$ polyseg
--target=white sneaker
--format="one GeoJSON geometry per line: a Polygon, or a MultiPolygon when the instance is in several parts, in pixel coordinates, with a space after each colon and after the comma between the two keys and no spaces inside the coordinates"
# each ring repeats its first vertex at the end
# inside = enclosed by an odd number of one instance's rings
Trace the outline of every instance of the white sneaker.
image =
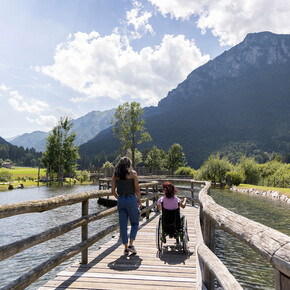
{"type": "Polygon", "coordinates": [[[128,246],[128,250],[133,253],[136,254],[137,252],[134,246],[132,245],[133,246],[128,246]]]}

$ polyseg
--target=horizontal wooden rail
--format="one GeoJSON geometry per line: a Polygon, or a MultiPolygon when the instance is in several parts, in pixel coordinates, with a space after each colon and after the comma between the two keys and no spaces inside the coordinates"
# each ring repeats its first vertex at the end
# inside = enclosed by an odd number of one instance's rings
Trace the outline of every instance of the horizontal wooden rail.
{"type": "Polygon", "coordinates": [[[221,228],[245,243],[264,258],[277,269],[289,277],[290,277],[290,237],[278,231],[254,221],[234,213],[215,203],[215,201],[206,193],[209,187],[209,183],[200,191],[199,198],[203,208],[203,212],[221,228]]]}
{"type": "MultiPolygon", "coordinates": [[[[200,220],[203,232],[203,237],[205,240],[205,244],[212,250],[211,248],[214,243],[214,225],[216,225],[226,232],[239,239],[259,254],[273,266],[275,271],[275,279],[276,289],[283,290],[289,289],[290,285],[290,237],[278,231],[254,221],[234,213],[215,203],[215,201],[207,194],[211,184],[210,182],[204,182],[204,185],[199,194],[200,206],[200,220]]],[[[214,268],[210,260],[204,259],[203,280],[209,289],[213,289],[213,279],[211,278],[209,273],[213,273],[215,275],[220,275],[216,268],[217,264],[214,268]]],[[[199,255],[201,256],[203,251],[200,248],[199,255]]],[[[208,252],[205,248],[203,252],[208,252]]]]}
{"type": "Polygon", "coordinates": [[[88,224],[89,223],[103,218],[117,212],[117,207],[114,207],[104,211],[91,214],[72,221],[55,227],[43,232],[15,242],[6,245],[0,246],[0,261],[8,258],[22,251],[49,240],[57,237],[64,234],[77,228],[88,224]]]}
{"type": "MultiPolygon", "coordinates": [[[[111,194],[111,190],[98,190],[94,191],[88,192],[83,193],[70,195],[68,194],[55,197],[47,199],[28,201],[18,203],[10,204],[5,204],[0,206],[0,219],[13,216],[22,214],[38,212],[42,212],[57,208],[62,206],[66,206],[82,202],[86,200],[91,199],[107,196],[111,194]]],[[[140,184],[140,188],[146,188],[156,186],[159,182],[151,182],[149,183],[144,183],[140,184]]]]}
{"type": "Polygon", "coordinates": [[[194,189],[193,187],[193,189],[189,187],[175,186],[178,190],[189,191],[194,192],[198,192],[201,190],[199,189],[194,189]]]}
{"type": "MultiPolygon", "coordinates": [[[[48,199],[34,201],[30,201],[0,206],[0,218],[27,213],[47,211],[58,207],[70,205],[78,203],[82,203],[82,212],[83,216],[70,222],[60,225],[43,232],[15,242],[0,247],[0,261],[8,258],[24,250],[64,234],[79,227],[82,227],[82,242],[64,251],[59,253],[36,267],[16,280],[1,289],[23,289],[32,283],[40,277],[55,267],[78,253],[82,252],[82,263],[87,263],[87,248],[97,241],[118,228],[119,224],[113,225],[93,236],[88,238],[87,227],[88,223],[101,219],[117,212],[117,206],[104,211],[91,214],[88,214],[88,201],[89,199],[112,195],[111,190],[99,190],[73,195],[64,195],[48,199]]],[[[149,187],[155,188],[155,193],[149,195],[140,201],[148,203],[150,199],[156,199],[159,195],[157,188],[158,182],[141,183],[140,188],[146,188],[146,192],[149,192],[149,187]]],[[[154,201],[153,204],[142,210],[140,214],[146,212],[146,216],[149,216],[149,212],[158,204],[154,201]]]]}
{"type": "MultiPolygon", "coordinates": [[[[57,237],[77,228],[86,225],[91,222],[101,219],[117,212],[117,206],[104,211],[95,213],[88,215],[82,217],[73,221],[60,225],[38,234],[29,237],[6,245],[0,246],[0,261],[8,258],[22,251],[49,240],[57,237]]],[[[159,196],[159,194],[157,193],[142,199],[142,203],[159,196]]],[[[149,211],[157,205],[157,202],[148,208],[147,207],[141,211],[141,214],[149,211]]]]}
{"type": "Polygon", "coordinates": [[[89,199],[102,197],[103,196],[107,196],[111,192],[108,190],[99,190],[77,194],[72,195],[66,194],[68,195],[63,195],[47,199],[29,201],[11,204],[5,204],[0,206],[0,218],[4,218],[22,214],[38,212],[42,212],[57,208],[59,207],[66,206],[82,202],[89,199]]]}
{"type": "Polygon", "coordinates": [[[91,237],[86,240],[71,247],[57,254],[20,277],[2,288],[2,290],[15,290],[24,289],[40,277],[48,272],[60,264],[86,249],[110,233],[118,229],[120,224],[114,224],[91,237]]]}
{"type": "Polygon", "coordinates": [[[200,225],[199,214],[195,222],[196,232],[196,246],[197,268],[197,289],[202,289],[206,286],[202,284],[203,279],[202,275],[205,274],[200,270],[203,269],[203,265],[201,265],[201,262],[205,264],[208,268],[214,277],[216,277],[222,288],[226,290],[230,290],[234,289],[236,290],[243,289],[233,275],[229,271],[226,267],[219,259],[204,243],[203,237],[200,225]]]}

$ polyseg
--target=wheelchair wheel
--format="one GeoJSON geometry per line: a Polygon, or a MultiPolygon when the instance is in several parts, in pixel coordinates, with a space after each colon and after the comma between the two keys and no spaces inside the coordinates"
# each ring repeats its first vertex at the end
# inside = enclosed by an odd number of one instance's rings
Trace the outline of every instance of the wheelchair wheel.
{"type": "Polygon", "coordinates": [[[182,237],[183,235],[182,240],[182,244],[183,250],[186,254],[187,253],[189,252],[188,245],[189,238],[188,235],[187,226],[187,222],[185,218],[184,219],[183,224],[182,237]]]}
{"type": "Polygon", "coordinates": [[[158,251],[162,251],[163,242],[162,239],[162,221],[161,217],[160,217],[156,226],[156,246],[158,250],[158,251]]]}

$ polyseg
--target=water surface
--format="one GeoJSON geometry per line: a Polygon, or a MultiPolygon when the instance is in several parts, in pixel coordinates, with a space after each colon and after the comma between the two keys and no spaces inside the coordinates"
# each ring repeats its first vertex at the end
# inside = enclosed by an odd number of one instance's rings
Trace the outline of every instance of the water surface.
{"type": "MultiPolygon", "coordinates": [[[[7,244],[33,235],[81,217],[81,203],[74,205],[61,207],[56,209],[41,213],[24,214],[3,219],[0,219],[0,245],[7,244]]],[[[0,287],[2,287],[51,257],[57,253],[62,251],[69,247],[81,242],[81,229],[79,228],[66,234],[26,250],[0,262],[0,287]]],[[[31,188],[0,192],[0,204],[8,204],[31,200],[45,199],[65,194],[74,194],[87,191],[98,190],[98,186],[66,186],[62,188],[54,187],[43,187],[36,188],[31,188]]],[[[36,289],[50,279],[54,277],[56,273],[68,267],[72,262],[80,260],[80,253],[40,278],[26,289],[36,289]]],[[[115,214],[99,221],[93,222],[89,224],[89,236],[93,235],[114,223],[118,220],[115,214]]],[[[97,204],[97,199],[89,200],[89,213],[97,212],[106,208],[97,204]]],[[[89,252],[98,249],[101,244],[110,239],[112,235],[109,235],[89,248],[89,252]]]]}

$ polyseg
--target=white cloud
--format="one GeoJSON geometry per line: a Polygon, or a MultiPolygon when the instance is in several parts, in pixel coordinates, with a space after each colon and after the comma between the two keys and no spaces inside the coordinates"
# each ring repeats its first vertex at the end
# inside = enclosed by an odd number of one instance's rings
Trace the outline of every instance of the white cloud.
{"type": "Polygon", "coordinates": [[[12,91],[8,94],[10,94],[9,103],[13,109],[19,112],[28,112],[34,114],[39,114],[49,108],[48,104],[42,101],[31,98],[29,100],[25,100],[19,93],[18,91],[12,91]]]}
{"type": "Polygon", "coordinates": [[[185,0],[174,0],[170,1],[164,0],[148,0],[157,7],[159,12],[165,16],[168,14],[172,17],[184,19],[188,19],[192,15],[198,16],[197,26],[201,29],[204,34],[207,30],[211,30],[214,36],[218,36],[221,45],[234,45],[243,40],[247,33],[251,32],[268,31],[276,33],[290,33],[290,1],[272,0],[245,0],[241,1],[237,0],[203,0],[199,1],[185,0]]]}
{"type": "Polygon", "coordinates": [[[50,130],[57,124],[57,120],[55,116],[51,115],[40,115],[40,116],[34,119],[30,118],[31,117],[26,117],[26,120],[30,122],[31,123],[36,123],[40,125],[46,130],[50,130]]]}
{"type": "MultiPolygon", "coordinates": [[[[57,46],[54,58],[55,62],[52,66],[45,66],[41,68],[42,72],[57,80],[62,84],[71,88],[84,95],[84,98],[95,98],[105,96],[120,100],[124,96],[131,96],[132,99],[139,98],[143,100],[145,105],[155,104],[162,98],[166,96],[167,92],[175,87],[194,69],[208,61],[210,59],[209,55],[202,55],[200,51],[196,46],[193,40],[188,40],[182,35],[175,36],[169,35],[165,35],[160,45],[153,47],[145,47],[139,52],[133,50],[128,41],[125,41],[119,34],[115,33],[102,37],[96,32],[92,32],[89,34],[79,32],[75,34],[71,40],[57,46]]],[[[79,100],[74,99],[75,102],[79,100]]]]}
{"type": "Polygon", "coordinates": [[[10,88],[3,84],[1,85],[0,86],[0,90],[4,91],[8,91],[10,88]]]}
{"type": "Polygon", "coordinates": [[[205,1],[203,0],[198,1],[186,0],[169,0],[171,1],[165,0],[149,0],[151,3],[157,7],[159,12],[160,12],[165,18],[167,14],[169,14],[171,18],[186,20],[192,15],[200,13],[202,11],[203,7],[205,1]]]}
{"type": "Polygon", "coordinates": [[[152,13],[147,11],[143,11],[142,6],[139,2],[133,0],[133,4],[134,8],[129,11],[126,12],[126,20],[125,25],[128,27],[129,31],[132,27],[135,29],[130,31],[130,34],[129,34],[131,38],[136,39],[141,38],[144,34],[149,33],[153,35],[154,35],[154,31],[152,27],[148,22],[151,17],[152,17],[152,13]]]}

